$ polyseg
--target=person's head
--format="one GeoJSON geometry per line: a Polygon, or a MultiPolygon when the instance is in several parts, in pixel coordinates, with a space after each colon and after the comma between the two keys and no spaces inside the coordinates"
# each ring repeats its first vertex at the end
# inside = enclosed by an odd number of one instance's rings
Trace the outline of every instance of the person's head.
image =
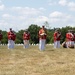
{"type": "Polygon", "coordinates": [[[71,30],[68,30],[68,32],[71,32],[71,30]]]}
{"type": "Polygon", "coordinates": [[[45,26],[43,24],[42,29],[45,29],[45,26]]]}
{"type": "Polygon", "coordinates": [[[59,29],[56,29],[55,32],[59,32],[59,29]]]}
{"type": "Polygon", "coordinates": [[[25,33],[28,33],[28,30],[26,28],[25,33]]]}
{"type": "Polygon", "coordinates": [[[71,33],[74,33],[74,30],[71,30],[71,33]]]}
{"type": "Polygon", "coordinates": [[[12,28],[10,28],[10,31],[12,31],[12,28]]]}

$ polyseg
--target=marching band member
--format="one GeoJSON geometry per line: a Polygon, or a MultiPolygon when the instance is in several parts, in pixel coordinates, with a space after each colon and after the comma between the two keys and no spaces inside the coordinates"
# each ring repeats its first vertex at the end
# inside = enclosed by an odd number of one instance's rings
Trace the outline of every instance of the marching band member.
{"type": "Polygon", "coordinates": [[[68,30],[68,33],[66,33],[67,44],[67,48],[74,48],[74,39],[75,41],[74,35],[75,37],[73,30],[68,30]]]}
{"type": "Polygon", "coordinates": [[[46,38],[47,35],[46,30],[44,26],[42,26],[42,27],[39,31],[39,48],[42,52],[45,48],[46,38]]]}
{"type": "Polygon", "coordinates": [[[13,30],[14,35],[13,36],[13,41],[12,48],[14,48],[15,41],[16,39],[16,35],[14,31],[13,30]]]}
{"type": "Polygon", "coordinates": [[[53,36],[54,38],[54,48],[60,48],[60,44],[61,34],[58,29],[56,30],[55,31],[53,36]]]}
{"type": "Polygon", "coordinates": [[[29,45],[30,33],[29,34],[28,30],[25,30],[23,34],[23,36],[24,48],[28,48],[29,46],[29,45]]]}
{"type": "Polygon", "coordinates": [[[73,48],[74,48],[74,45],[75,35],[73,30],[71,30],[70,37],[70,47],[73,48]]]}
{"type": "Polygon", "coordinates": [[[14,47],[14,42],[16,38],[16,34],[14,34],[14,31],[13,33],[12,28],[9,29],[11,30],[7,33],[8,41],[8,49],[13,49],[14,47]]]}
{"type": "Polygon", "coordinates": [[[0,31],[0,43],[1,45],[1,41],[3,37],[1,30],[0,31]]]}

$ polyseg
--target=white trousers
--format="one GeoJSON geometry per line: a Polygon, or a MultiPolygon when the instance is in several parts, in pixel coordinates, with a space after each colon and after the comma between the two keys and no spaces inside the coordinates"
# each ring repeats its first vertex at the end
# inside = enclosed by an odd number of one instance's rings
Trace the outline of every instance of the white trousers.
{"type": "Polygon", "coordinates": [[[54,48],[60,48],[60,41],[55,41],[54,44],[54,48]]]}
{"type": "Polygon", "coordinates": [[[24,44],[24,48],[29,48],[29,40],[23,40],[24,44]]]}
{"type": "Polygon", "coordinates": [[[74,41],[68,41],[67,44],[67,48],[69,48],[69,46],[74,46],[74,41]]]}
{"type": "Polygon", "coordinates": [[[74,41],[70,41],[70,45],[74,46],[74,41]]]}
{"type": "Polygon", "coordinates": [[[71,41],[67,41],[66,43],[68,49],[69,48],[70,42],[71,41]]]}
{"type": "Polygon", "coordinates": [[[45,50],[45,46],[46,40],[44,39],[40,39],[39,42],[39,47],[40,51],[41,51],[45,50]]]}
{"type": "Polygon", "coordinates": [[[14,47],[14,41],[12,40],[8,40],[8,49],[13,49],[14,47]]]}

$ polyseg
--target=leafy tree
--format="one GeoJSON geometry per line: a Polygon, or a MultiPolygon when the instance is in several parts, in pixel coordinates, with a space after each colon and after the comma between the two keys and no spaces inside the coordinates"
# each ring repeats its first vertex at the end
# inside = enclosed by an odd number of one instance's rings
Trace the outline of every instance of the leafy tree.
{"type": "Polygon", "coordinates": [[[39,42],[38,35],[38,34],[40,27],[34,24],[31,24],[28,29],[28,30],[30,33],[30,43],[34,43],[35,44],[39,42]]]}
{"type": "Polygon", "coordinates": [[[50,28],[48,21],[46,21],[45,20],[44,25],[47,29],[51,29],[50,28]]]}
{"type": "Polygon", "coordinates": [[[23,43],[23,34],[24,30],[21,30],[16,33],[16,38],[15,43],[23,43]]]}
{"type": "Polygon", "coordinates": [[[6,31],[2,31],[3,37],[2,41],[1,42],[1,43],[6,44],[8,43],[7,32],[6,31]]]}
{"type": "Polygon", "coordinates": [[[47,41],[46,39],[47,43],[53,43],[53,32],[55,32],[51,29],[47,29],[47,41]]]}

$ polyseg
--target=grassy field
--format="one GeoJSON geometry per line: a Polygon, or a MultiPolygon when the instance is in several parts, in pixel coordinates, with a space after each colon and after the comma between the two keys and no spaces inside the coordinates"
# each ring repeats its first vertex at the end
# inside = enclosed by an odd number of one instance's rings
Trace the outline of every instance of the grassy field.
{"type": "Polygon", "coordinates": [[[62,48],[58,49],[54,49],[53,46],[46,46],[46,50],[41,52],[40,50],[39,52],[38,46],[30,46],[30,48],[28,49],[23,49],[23,46],[16,46],[15,49],[11,50],[9,50],[8,51],[7,46],[0,46],[0,75],[75,75],[75,49],[66,49],[62,48]]]}

